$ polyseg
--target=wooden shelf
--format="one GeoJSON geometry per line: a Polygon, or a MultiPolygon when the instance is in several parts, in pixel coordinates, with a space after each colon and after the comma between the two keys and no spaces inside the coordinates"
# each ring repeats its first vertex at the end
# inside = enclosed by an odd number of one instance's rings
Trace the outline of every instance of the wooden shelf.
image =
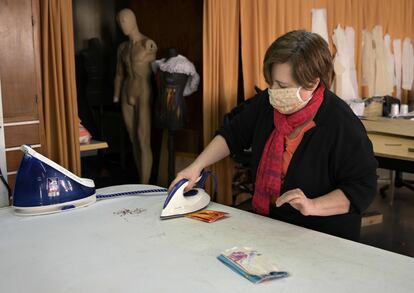
{"type": "Polygon", "coordinates": [[[108,148],[108,146],[107,142],[103,141],[92,140],[91,143],[87,144],[81,144],[80,146],[80,150],[81,152],[95,150],[108,148]]]}

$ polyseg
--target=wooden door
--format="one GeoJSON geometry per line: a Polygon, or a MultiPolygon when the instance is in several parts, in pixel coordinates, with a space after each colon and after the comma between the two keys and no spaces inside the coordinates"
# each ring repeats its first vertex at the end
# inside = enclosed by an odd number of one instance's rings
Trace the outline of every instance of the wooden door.
{"type": "Polygon", "coordinates": [[[29,144],[40,150],[44,147],[44,136],[42,114],[41,96],[39,27],[38,0],[0,0],[0,76],[2,87],[2,98],[7,168],[8,180],[13,187],[16,173],[22,154],[18,147],[23,144],[29,144]]]}

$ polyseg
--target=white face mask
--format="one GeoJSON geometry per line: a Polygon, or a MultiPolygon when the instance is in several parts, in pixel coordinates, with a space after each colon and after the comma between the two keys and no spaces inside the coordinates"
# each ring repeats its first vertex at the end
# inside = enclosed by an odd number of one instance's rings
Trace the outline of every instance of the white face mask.
{"type": "Polygon", "coordinates": [[[269,88],[268,90],[270,103],[273,107],[281,113],[287,115],[291,114],[300,110],[307,105],[311,98],[310,98],[305,101],[301,98],[299,91],[300,91],[301,87],[297,88],[291,88],[273,89],[269,88]]]}

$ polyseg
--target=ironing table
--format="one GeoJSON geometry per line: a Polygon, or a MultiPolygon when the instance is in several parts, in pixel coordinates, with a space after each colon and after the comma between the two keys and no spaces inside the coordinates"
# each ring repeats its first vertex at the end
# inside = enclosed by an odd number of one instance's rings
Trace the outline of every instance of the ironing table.
{"type": "MultiPolygon", "coordinates": [[[[206,223],[187,218],[159,220],[165,194],[149,194],[144,195],[102,200],[88,207],[44,216],[23,217],[14,215],[12,208],[0,208],[0,292],[227,292],[414,292],[414,259],[409,257],[306,229],[211,202],[209,208],[230,213],[230,217],[213,223],[206,223]],[[216,259],[221,252],[234,246],[254,248],[266,255],[282,269],[290,273],[289,277],[257,284],[253,284],[233,271],[216,259]],[[125,213],[126,209],[134,213],[125,213]]],[[[150,188],[154,186],[134,185],[125,185],[97,190],[101,194],[150,188]]]]}

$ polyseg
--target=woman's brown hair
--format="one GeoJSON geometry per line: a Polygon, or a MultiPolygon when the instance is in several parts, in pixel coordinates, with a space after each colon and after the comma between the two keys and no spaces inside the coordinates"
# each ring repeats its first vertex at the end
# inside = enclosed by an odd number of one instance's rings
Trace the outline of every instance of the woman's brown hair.
{"type": "Polygon", "coordinates": [[[266,82],[270,85],[274,83],[271,76],[273,64],[278,64],[287,63],[291,65],[293,78],[301,86],[305,88],[311,88],[318,77],[321,81],[329,90],[334,77],[332,57],[327,43],[320,35],[302,30],[296,30],[285,34],[275,40],[267,50],[263,64],[263,71],[266,82]]]}

